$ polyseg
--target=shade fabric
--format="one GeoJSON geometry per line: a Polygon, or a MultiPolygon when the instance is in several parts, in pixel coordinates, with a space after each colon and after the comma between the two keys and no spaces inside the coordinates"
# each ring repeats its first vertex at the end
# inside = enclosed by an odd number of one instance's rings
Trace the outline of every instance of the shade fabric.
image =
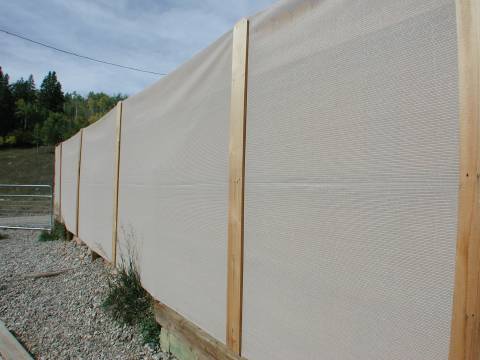
{"type": "MultiPolygon", "coordinates": [[[[248,56],[245,172],[242,355],[249,359],[408,360],[448,360],[457,230],[460,147],[459,130],[457,26],[455,0],[306,0],[281,1],[250,19],[248,56]]],[[[230,92],[232,79],[232,32],[228,32],[185,64],[150,87],[123,101],[118,199],[118,264],[133,256],[140,271],[142,284],[151,295],[224,343],[226,338],[227,250],[230,92]]],[[[84,130],[80,172],[79,237],[108,260],[112,258],[112,233],[115,162],[116,108],[84,130]]],[[[80,133],[61,144],[61,186],[55,182],[55,204],[61,199],[61,215],[71,233],[76,230],[77,180],[80,155],[80,133]]]]}
{"type": "Polygon", "coordinates": [[[117,111],[116,106],[101,119],[85,129],[83,134],[82,155],[80,178],[79,223],[79,238],[95,251],[108,260],[112,261],[112,233],[114,209],[114,175],[116,167],[115,159],[116,147],[115,135],[117,111]]]}
{"type": "Polygon", "coordinates": [[[177,70],[139,94],[129,98],[123,103],[119,197],[119,248],[124,257],[127,248],[136,253],[141,269],[142,283],[152,295],[190,320],[221,341],[225,341],[226,313],[226,255],[228,180],[228,153],[232,34],[229,32],[177,70]]]}
{"type": "Polygon", "coordinates": [[[247,126],[246,146],[243,355],[251,359],[391,359],[448,359],[455,259],[459,157],[458,82],[455,1],[429,0],[368,1],[284,1],[252,18],[250,31],[247,126]]]}
{"type": "Polygon", "coordinates": [[[61,214],[66,227],[72,233],[76,234],[77,214],[77,196],[78,174],[78,169],[80,158],[81,132],[78,132],[77,134],[62,143],[62,165],[61,188],[61,214]]]}
{"type": "Polygon", "coordinates": [[[61,145],[56,145],[55,148],[54,182],[54,187],[53,191],[54,195],[54,215],[58,217],[59,215],[60,217],[60,183],[61,153],[61,145]]]}

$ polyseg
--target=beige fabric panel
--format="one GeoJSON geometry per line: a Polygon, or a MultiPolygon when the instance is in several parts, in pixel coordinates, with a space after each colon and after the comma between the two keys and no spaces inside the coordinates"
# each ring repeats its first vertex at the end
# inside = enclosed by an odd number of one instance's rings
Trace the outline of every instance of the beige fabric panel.
{"type": "Polygon", "coordinates": [[[82,151],[82,157],[80,177],[79,226],[79,238],[85,242],[88,246],[108,260],[112,261],[112,242],[114,181],[116,144],[115,139],[117,108],[115,107],[101,119],[92,125],[84,129],[82,151]]]}
{"type": "Polygon", "coordinates": [[[459,155],[457,55],[455,4],[453,0],[368,0],[364,1],[286,1],[252,19],[250,33],[246,154],[243,355],[250,359],[404,360],[408,359],[447,360],[448,353],[455,257],[459,155]]]}
{"type": "Polygon", "coordinates": [[[69,231],[75,234],[76,230],[76,225],[77,219],[76,215],[77,209],[77,195],[78,173],[78,168],[80,157],[80,146],[81,136],[79,131],[78,133],[69,139],[63,142],[62,149],[62,166],[61,189],[61,207],[62,217],[66,227],[69,231]]]}
{"type": "Polygon", "coordinates": [[[54,215],[59,217],[60,213],[60,166],[61,162],[60,155],[61,154],[60,149],[60,145],[57,145],[55,148],[54,181],[54,215]]]}
{"type": "Polygon", "coordinates": [[[226,315],[226,267],[229,115],[231,76],[231,58],[232,36],[229,32],[181,67],[138,95],[128,98],[123,105],[119,199],[119,251],[124,255],[128,243],[134,244],[140,264],[143,285],[153,296],[181,314],[221,341],[225,341],[226,315]]]}

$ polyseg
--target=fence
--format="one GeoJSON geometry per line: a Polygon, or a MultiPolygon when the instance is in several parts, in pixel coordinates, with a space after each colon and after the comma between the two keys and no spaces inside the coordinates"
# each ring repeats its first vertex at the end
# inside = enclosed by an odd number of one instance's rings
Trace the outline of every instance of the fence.
{"type": "Polygon", "coordinates": [[[53,194],[51,186],[47,185],[34,185],[0,184],[0,228],[21,229],[35,229],[48,230],[52,228],[53,216],[53,194]]]}
{"type": "Polygon", "coordinates": [[[479,48],[479,1],[455,0],[390,1],[285,1],[238,24],[208,48],[151,87],[117,105],[111,112],[56,148],[55,209],[67,228],[114,265],[133,248],[140,266],[142,285],[166,308],[194,324],[235,353],[251,359],[319,358],[332,359],[475,359],[480,352],[479,313],[478,208],[479,48]]]}

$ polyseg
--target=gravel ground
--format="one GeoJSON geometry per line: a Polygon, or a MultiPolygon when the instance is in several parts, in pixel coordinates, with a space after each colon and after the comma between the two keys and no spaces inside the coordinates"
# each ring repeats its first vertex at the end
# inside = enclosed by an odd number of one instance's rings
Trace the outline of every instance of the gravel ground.
{"type": "Polygon", "coordinates": [[[117,324],[110,317],[100,306],[106,294],[109,270],[101,258],[92,262],[86,247],[63,241],[37,242],[38,231],[10,230],[1,232],[8,235],[8,239],[0,240],[0,318],[34,356],[38,359],[168,359],[168,355],[157,352],[142,344],[138,329],[117,324]],[[56,271],[64,269],[73,269],[58,276],[43,278],[32,278],[25,275],[34,273],[56,271]]]}

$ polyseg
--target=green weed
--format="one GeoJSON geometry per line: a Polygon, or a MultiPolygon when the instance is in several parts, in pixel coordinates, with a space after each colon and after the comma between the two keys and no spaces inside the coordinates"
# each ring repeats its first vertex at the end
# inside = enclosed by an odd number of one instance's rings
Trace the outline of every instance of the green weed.
{"type": "Polygon", "coordinates": [[[156,348],[159,346],[160,325],[156,322],[153,312],[153,300],[141,285],[140,275],[132,256],[128,261],[122,261],[122,265],[118,268],[118,275],[109,280],[108,287],[108,293],[102,305],[105,310],[119,323],[139,327],[144,343],[156,348]]]}
{"type": "Polygon", "coordinates": [[[57,221],[55,221],[54,225],[52,230],[50,231],[45,230],[41,232],[38,238],[38,240],[42,242],[60,240],[66,240],[66,230],[65,225],[57,221]]]}

